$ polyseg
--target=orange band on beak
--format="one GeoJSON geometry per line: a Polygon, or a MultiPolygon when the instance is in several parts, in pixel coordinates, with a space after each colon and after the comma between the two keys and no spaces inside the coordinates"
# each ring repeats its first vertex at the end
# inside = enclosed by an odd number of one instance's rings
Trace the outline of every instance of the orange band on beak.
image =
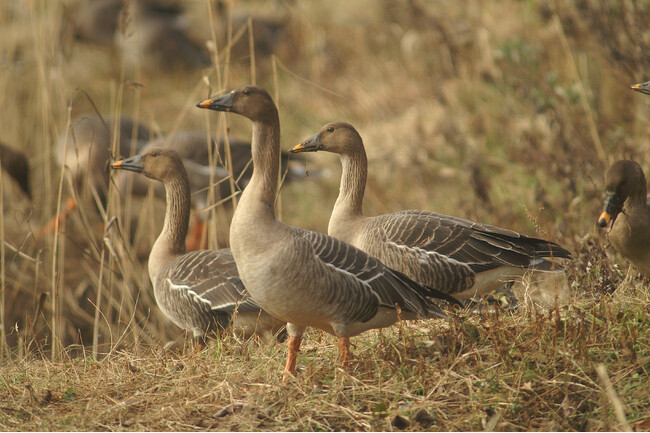
{"type": "Polygon", "coordinates": [[[603,227],[607,225],[611,220],[611,215],[607,212],[603,212],[600,216],[598,221],[601,226],[603,227]]]}

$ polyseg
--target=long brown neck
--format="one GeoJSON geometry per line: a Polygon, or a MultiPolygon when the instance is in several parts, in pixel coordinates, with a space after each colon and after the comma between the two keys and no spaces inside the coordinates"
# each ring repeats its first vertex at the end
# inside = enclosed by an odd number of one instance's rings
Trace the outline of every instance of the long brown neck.
{"type": "Polygon", "coordinates": [[[275,215],[275,202],[277,193],[280,158],[280,132],[279,121],[276,114],[275,119],[253,122],[252,132],[252,142],[253,174],[249,183],[242,195],[239,206],[245,205],[250,200],[260,202],[266,206],[273,216],[275,215]]]}
{"type": "Polygon", "coordinates": [[[180,255],[186,253],[185,239],[187,235],[189,223],[191,202],[189,182],[186,173],[182,172],[175,175],[164,183],[166,192],[166,211],[163,229],[154,244],[151,251],[149,261],[149,270],[152,280],[172,261],[180,255]]]}
{"type": "Polygon", "coordinates": [[[360,152],[341,154],[342,171],[339,195],[334,207],[334,212],[339,212],[351,215],[359,216],[363,215],[362,208],[363,199],[367,180],[367,160],[365,151],[360,152]]]}

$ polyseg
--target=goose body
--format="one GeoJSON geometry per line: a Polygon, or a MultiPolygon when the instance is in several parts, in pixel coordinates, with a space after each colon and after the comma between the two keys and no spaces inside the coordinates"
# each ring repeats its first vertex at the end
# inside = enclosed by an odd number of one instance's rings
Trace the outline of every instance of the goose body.
{"type": "Polygon", "coordinates": [[[151,250],[148,266],[149,274],[158,306],[176,325],[192,333],[196,338],[203,338],[209,333],[231,326],[234,331],[247,337],[253,334],[267,335],[277,333],[284,324],[266,313],[251,299],[239,277],[232,253],[229,249],[186,251],[185,242],[189,224],[190,198],[189,180],[181,159],[172,149],[149,148],[145,153],[112,164],[112,168],[133,171],[163,182],[166,192],[166,210],[164,227],[151,250]]]}
{"type": "Polygon", "coordinates": [[[241,278],[255,301],[273,316],[288,322],[289,349],[285,373],[294,373],[296,356],[305,327],[312,326],[337,336],[344,366],[349,359],[349,338],[371,328],[390,326],[400,318],[437,317],[444,315],[427,297],[443,298],[453,302],[453,298],[420,284],[381,264],[378,260],[349,244],[327,235],[286,225],[276,219],[274,207],[277,191],[280,146],[280,128],[277,109],[272,99],[264,89],[252,85],[235,90],[223,96],[200,102],[198,107],[241,114],[251,120],[253,125],[252,141],[253,175],[241,198],[232,220],[230,232],[231,246],[241,278]]]}
{"type": "Polygon", "coordinates": [[[606,175],[605,202],[604,209],[598,220],[599,226],[604,227],[611,223],[611,229],[608,234],[608,238],[615,249],[633,264],[644,274],[650,276],[650,208],[647,198],[647,182],[643,171],[639,164],[630,160],[619,160],[611,166],[606,175]]]}
{"type": "Polygon", "coordinates": [[[142,148],[149,138],[149,129],[127,116],[107,116],[101,117],[96,114],[87,114],[78,117],[71,122],[70,130],[61,134],[57,143],[56,152],[57,159],[60,165],[70,171],[77,186],[94,190],[101,200],[105,200],[108,184],[109,174],[106,169],[106,163],[111,157],[111,149],[116,142],[116,152],[122,155],[132,155],[142,148]]]}
{"type": "Polygon", "coordinates": [[[292,148],[292,152],[326,151],[339,154],[343,163],[340,192],[333,209],[328,228],[328,234],[350,243],[380,260],[383,264],[402,272],[424,285],[435,287],[457,298],[467,298],[490,292],[530,271],[561,271],[562,267],[544,257],[570,258],[570,252],[551,242],[526,236],[514,231],[483,224],[457,217],[420,210],[407,210],[371,217],[365,216],[361,210],[367,176],[367,160],[362,138],[351,124],[336,122],[324,126],[317,134],[292,148]]]}

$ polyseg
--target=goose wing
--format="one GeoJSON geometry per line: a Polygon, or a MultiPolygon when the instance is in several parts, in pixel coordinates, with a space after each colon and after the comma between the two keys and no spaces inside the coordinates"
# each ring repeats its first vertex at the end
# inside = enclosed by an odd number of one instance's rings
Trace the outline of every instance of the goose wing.
{"type": "Polygon", "coordinates": [[[444,299],[450,302],[456,302],[453,298],[437,290],[422,285],[410,279],[404,275],[385,266],[378,260],[349,244],[322,233],[300,230],[300,234],[309,244],[316,260],[320,263],[322,268],[326,268],[332,281],[332,299],[337,295],[342,297],[349,296],[349,302],[345,302],[350,314],[360,321],[366,321],[373,317],[379,306],[393,308],[397,305],[401,310],[418,314],[424,317],[434,315],[446,317],[438,307],[426,298],[430,297],[444,299]]]}
{"type": "Polygon", "coordinates": [[[227,312],[232,312],[236,310],[240,312],[256,312],[262,310],[249,295],[239,277],[234,259],[229,248],[219,250],[200,250],[187,253],[172,264],[165,272],[165,277],[175,286],[185,286],[203,301],[210,302],[212,311],[227,312]]]}
{"type": "MultiPolygon", "coordinates": [[[[544,257],[571,258],[571,254],[567,250],[552,242],[523,235],[514,231],[478,223],[458,217],[448,216],[426,211],[408,210],[395,213],[389,220],[382,220],[381,216],[377,218],[376,224],[384,230],[385,241],[436,252],[449,258],[467,264],[473,271],[478,272],[495,268],[504,265],[531,268],[543,270],[550,269],[553,263],[543,259],[544,257]]],[[[562,269],[557,264],[555,269],[562,269]]]]}

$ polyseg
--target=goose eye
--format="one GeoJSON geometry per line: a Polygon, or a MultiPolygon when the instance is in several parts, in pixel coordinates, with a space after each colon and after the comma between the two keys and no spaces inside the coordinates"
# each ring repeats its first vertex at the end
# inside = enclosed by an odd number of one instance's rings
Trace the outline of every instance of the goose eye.
{"type": "Polygon", "coordinates": [[[151,157],[155,157],[158,156],[158,153],[154,151],[155,152],[151,152],[150,155],[151,157]]]}
{"type": "Polygon", "coordinates": [[[244,89],[243,93],[246,95],[249,95],[250,94],[250,90],[248,89],[244,89]]]}
{"type": "Polygon", "coordinates": [[[334,132],[334,128],[332,127],[328,127],[327,130],[327,132],[334,132]]]}

